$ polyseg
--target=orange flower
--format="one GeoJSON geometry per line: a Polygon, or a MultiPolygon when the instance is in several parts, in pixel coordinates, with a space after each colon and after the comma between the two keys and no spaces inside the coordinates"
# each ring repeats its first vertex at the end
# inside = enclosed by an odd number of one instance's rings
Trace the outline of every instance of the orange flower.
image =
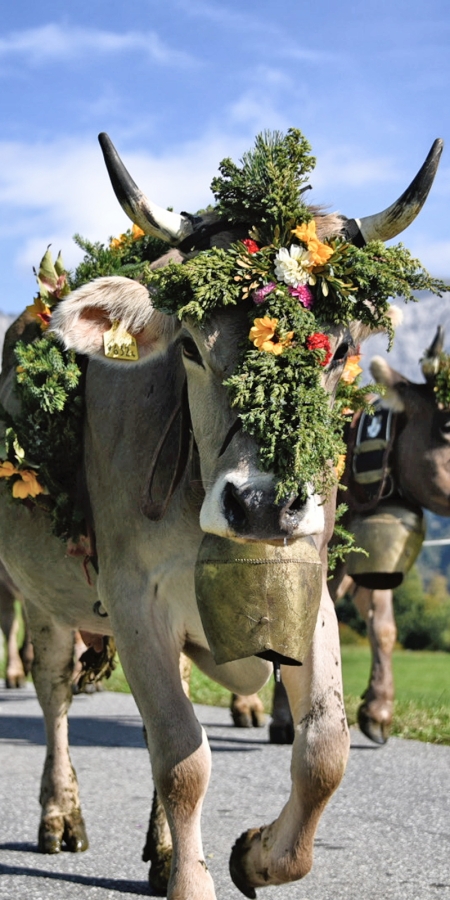
{"type": "Polygon", "coordinates": [[[114,238],[110,240],[110,249],[120,249],[124,243],[126,239],[126,234],[122,234],[118,238],[114,238]]]}
{"type": "Polygon", "coordinates": [[[255,345],[260,350],[277,355],[280,355],[284,349],[292,343],[294,332],[288,332],[284,339],[276,338],[276,331],[278,323],[278,319],[265,316],[264,317],[255,319],[254,324],[250,330],[249,334],[249,338],[255,345]]]}
{"type": "Polygon", "coordinates": [[[333,254],[333,249],[318,240],[309,242],[308,249],[311,255],[313,266],[319,266],[324,265],[333,254]]]}
{"type": "Polygon", "coordinates": [[[318,240],[316,233],[316,224],[314,220],[312,220],[307,223],[298,226],[291,231],[300,241],[308,245],[311,240],[318,240]]]}
{"type": "Polygon", "coordinates": [[[136,240],[144,236],[146,234],[145,233],[140,227],[135,224],[133,224],[132,229],[132,240],[136,240]]]}
{"type": "Polygon", "coordinates": [[[39,295],[34,298],[34,303],[26,307],[26,309],[31,315],[40,325],[42,330],[46,330],[49,324],[51,317],[51,308],[43,301],[39,295]]]}
{"type": "Polygon", "coordinates": [[[13,497],[21,499],[25,499],[29,496],[34,497],[44,492],[44,488],[38,482],[35,472],[31,470],[20,470],[15,472],[22,478],[13,483],[12,492],[13,497]]]}
{"type": "Polygon", "coordinates": [[[311,260],[312,266],[319,266],[325,264],[329,258],[333,255],[333,249],[319,240],[316,233],[316,222],[312,220],[297,227],[291,231],[301,242],[307,245],[307,248],[311,255],[311,260]]]}
{"type": "Polygon", "coordinates": [[[341,381],[347,384],[352,384],[362,371],[362,368],[358,365],[361,359],[361,355],[354,355],[347,358],[344,369],[341,376],[341,381]]]}
{"type": "Polygon", "coordinates": [[[8,461],[0,462],[0,477],[10,477],[15,474],[18,474],[18,470],[14,467],[12,463],[8,461]]]}
{"type": "Polygon", "coordinates": [[[9,461],[0,462],[0,478],[4,477],[8,478],[14,475],[19,475],[21,480],[18,480],[13,483],[12,490],[13,497],[21,499],[25,499],[29,496],[34,497],[41,493],[45,492],[43,487],[38,482],[35,472],[31,470],[19,470],[9,461]]]}

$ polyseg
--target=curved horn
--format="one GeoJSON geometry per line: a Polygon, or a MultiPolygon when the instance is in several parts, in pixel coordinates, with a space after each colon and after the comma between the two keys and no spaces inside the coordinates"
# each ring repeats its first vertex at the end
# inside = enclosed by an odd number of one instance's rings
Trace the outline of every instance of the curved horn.
{"type": "Polygon", "coordinates": [[[444,349],[445,333],[442,326],[438,324],[436,334],[430,346],[425,352],[420,362],[423,375],[428,382],[432,382],[437,374],[439,368],[440,356],[444,349]]]}
{"type": "Polygon", "coordinates": [[[436,139],[433,144],[424,163],[414,179],[398,200],[382,212],[359,219],[347,220],[345,227],[347,238],[359,247],[372,240],[379,240],[386,241],[396,236],[409,226],[418,214],[424,204],[432,185],[440,159],[443,147],[443,139],[436,139]]]}
{"type": "Polygon", "coordinates": [[[98,138],[102,149],[106,165],[115,194],[120,204],[129,218],[147,234],[157,237],[171,244],[175,245],[191,234],[194,226],[186,214],[178,214],[164,209],[149,201],[138,187],[123,164],[112,142],[106,133],[101,133],[98,138]]]}

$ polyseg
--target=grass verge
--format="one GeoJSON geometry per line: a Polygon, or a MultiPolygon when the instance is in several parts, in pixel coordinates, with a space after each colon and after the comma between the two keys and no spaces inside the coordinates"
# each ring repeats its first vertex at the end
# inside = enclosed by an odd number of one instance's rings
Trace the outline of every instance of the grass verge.
{"type": "MultiPolygon", "coordinates": [[[[396,693],[394,721],[391,733],[398,736],[432,743],[450,745],[450,654],[437,652],[396,650],[393,655],[393,665],[396,693]]],[[[356,714],[361,695],[368,682],[370,666],[370,651],[366,644],[345,645],[341,646],[346,712],[350,724],[356,724],[356,714]]],[[[191,695],[194,703],[228,707],[230,702],[229,692],[209,679],[194,666],[191,681],[191,695]]],[[[104,682],[106,690],[129,692],[129,688],[119,662],[110,679],[104,682]]],[[[272,683],[268,683],[260,694],[267,713],[271,713],[272,683]]]]}

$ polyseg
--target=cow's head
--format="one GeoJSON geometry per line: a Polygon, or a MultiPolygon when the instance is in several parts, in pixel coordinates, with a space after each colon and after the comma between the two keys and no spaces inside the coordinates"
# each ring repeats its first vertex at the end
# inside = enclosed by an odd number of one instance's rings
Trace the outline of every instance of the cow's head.
{"type": "Polygon", "coordinates": [[[371,372],[376,381],[386,387],[385,405],[389,406],[400,415],[399,427],[395,444],[395,476],[401,492],[407,501],[425,508],[438,515],[450,516],[450,408],[447,401],[440,402],[440,395],[437,382],[440,368],[445,362],[443,329],[439,326],[435,337],[421,360],[422,371],[425,377],[425,383],[416,384],[397,372],[381,357],[375,357],[371,364],[371,372]]]}
{"type": "MultiPolygon", "coordinates": [[[[193,431],[199,453],[205,497],[199,521],[204,531],[235,539],[276,541],[321,533],[324,526],[323,503],[306,479],[287,495],[277,496],[275,476],[261,467],[257,442],[243,427],[224,382],[233,372],[240,356],[243,342],[248,341],[250,299],[233,306],[217,306],[200,321],[188,314],[180,321],[154,308],[151,295],[145,286],[127,279],[117,277],[100,279],[79,289],[61,303],[53,314],[52,329],[66,345],[82,353],[104,358],[103,336],[114,321],[120,321],[125,331],[136,336],[141,361],[165,352],[169,344],[176,344],[186,372],[193,431]]],[[[129,216],[144,232],[164,240],[173,246],[166,256],[153,265],[156,270],[170,261],[182,263],[193,259],[199,251],[216,247],[226,248],[248,235],[248,226],[232,227],[215,213],[199,216],[173,213],[159,208],[144,197],[124,167],[107,136],[101,135],[101,142],[112,183],[118,199],[129,216]]],[[[411,185],[398,201],[382,213],[359,220],[314,211],[317,233],[321,240],[341,235],[360,248],[372,240],[384,240],[394,237],[412,221],[424,202],[432,183],[442,148],[442,141],[434,144],[424,165],[411,185]]],[[[326,328],[330,343],[330,357],[323,369],[322,383],[329,395],[333,393],[347,357],[371,330],[356,320],[326,328]]]]}

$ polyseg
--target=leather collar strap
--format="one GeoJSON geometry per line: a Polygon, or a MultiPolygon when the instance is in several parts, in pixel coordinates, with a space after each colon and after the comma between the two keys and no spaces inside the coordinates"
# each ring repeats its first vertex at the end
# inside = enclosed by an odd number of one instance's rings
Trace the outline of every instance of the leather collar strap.
{"type": "Polygon", "coordinates": [[[151,463],[150,472],[141,502],[141,509],[144,515],[153,521],[159,521],[164,517],[171,499],[186,469],[192,450],[193,440],[187,394],[187,385],[185,381],[181,399],[173,411],[162,433],[159,441],[155,449],[151,463]],[[167,478],[163,467],[167,466],[167,455],[163,457],[164,448],[173,450],[170,456],[175,455],[175,463],[167,478]],[[160,483],[159,498],[154,497],[157,491],[156,480],[157,476],[160,483]]]}

